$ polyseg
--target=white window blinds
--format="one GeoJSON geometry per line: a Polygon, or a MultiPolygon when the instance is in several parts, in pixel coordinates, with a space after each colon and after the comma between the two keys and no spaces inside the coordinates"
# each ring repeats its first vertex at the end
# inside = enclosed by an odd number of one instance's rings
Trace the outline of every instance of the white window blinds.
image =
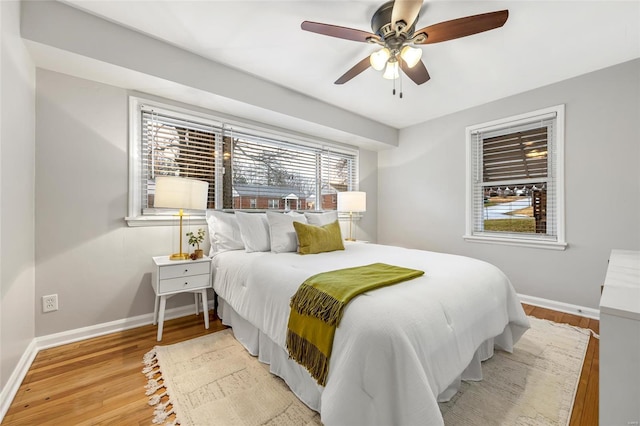
{"type": "Polygon", "coordinates": [[[253,208],[262,209],[266,208],[290,210],[335,209],[335,194],[339,191],[350,189],[357,186],[357,157],[354,152],[344,153],[326,148],[294,143],[240,132],[231,132],[229,137],[233,145],[233,181],[234,193],[233,208],[242,209],[253,208]]]}
{"type": "Polygon", "coordinates": [[[560,234],[559,217],[563,213],[560,208],[562,201],[559,196],[559,187],[562,181],[558,166],[561,158],[559,154],[562,138],[558,138],[558,114],[565,110],[559,107],[512,120],[507,119],[469,128],[469,149],[470,201],[467,237],[475,236],[514,239],[533,239],[564,243],[560,234]]]}
{"type": "Polygon", "coordinates": [[[175,114],[169,114],[150,108],[141,108],[142,173],[143,179],[141,191],[143,212],[153,208],[153,198],[156,176],[176,176],[207,181],[209,185],[208,207],[213,208],[215,200],[216,172],[216,143],[220,137],[220,129],[191,118],[182,118],[175,114]]]}
{"type": "Polygon", "coordinates": [[[156,103],[145,104],[138,98],[131,98],[132,136],[138,142],[132,146],[132,204],[130,217],[167,215],[166,210],[154,208],[155,177],[160,176],[179,176],[203,180],[209,183],[208,209],[274,209],[285,210],[336,209],[336,192],[358,189],[357,161],[358,153],[356,149],[328,146],[278,136],[258,130],[240,131],[205,115],[181,109],[166,108],[156,103]]]}

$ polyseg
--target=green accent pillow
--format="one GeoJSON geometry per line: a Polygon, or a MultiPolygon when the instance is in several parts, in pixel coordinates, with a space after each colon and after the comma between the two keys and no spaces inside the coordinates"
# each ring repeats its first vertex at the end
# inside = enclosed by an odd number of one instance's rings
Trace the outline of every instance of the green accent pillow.
{"type": "Polygon", "coordinates": [[[321,226],[317,226],[306,224],[299,222],[292,222],[298,238],[300,254],[314,254],[339,250],[344,250],[341,231],[338,220],[329,224],[321,226]]]}

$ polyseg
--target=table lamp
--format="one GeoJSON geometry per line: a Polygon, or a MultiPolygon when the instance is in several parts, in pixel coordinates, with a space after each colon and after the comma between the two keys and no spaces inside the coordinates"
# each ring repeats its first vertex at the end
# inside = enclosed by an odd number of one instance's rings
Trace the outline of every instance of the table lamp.
{"type": "Polygon", "coordinates": [[[182,253],[183,221],[183,209],[205,210],[207,206],[208,190],[208,182],[192,179],[170,176],[158,176],[155,180],[155,190],[154,207],[159,208],[168,208],[179,209],[179,252],[169,256],[171,260],[184,260],[189,258],[188,253],[182,253]]]}
{"type": "Polygon", "coordinates": [[[355,241],[352,235],[352,230],[353,212],[366,212],[366,193],[359,191],[347,191],[345,192],[338,192],[337,197],[337,209],[341,212],[349,212],[349,237],[345,239],[348,241],[355,241]]]}

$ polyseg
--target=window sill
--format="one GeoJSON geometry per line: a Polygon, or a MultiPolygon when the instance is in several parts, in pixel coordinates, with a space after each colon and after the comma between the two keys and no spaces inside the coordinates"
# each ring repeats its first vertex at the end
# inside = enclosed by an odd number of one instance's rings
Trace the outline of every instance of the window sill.
{"type": "MultiPolygon", "coordinates": [[[[178,225],[178,218],[175,216],[135,216],[131,217],[125,217],[124,219],[127,223],[129,227],[160,226],[173,226],[178,225]]],[[[188,223],[192,225],[199,225],[206,224],[206,217],[201,215],[199,216],[184,216],[183,223],[188,223]]]]}
{"type": "Polygon", "coordinates": [[[554,250],[565,250],[569,244],[565,242],[552,241],[539,239],[512,238],[488,236],[464,235],[463,237],[465,241],[477,243],[494,244],[524,247],[545,249],[554,250]]]}

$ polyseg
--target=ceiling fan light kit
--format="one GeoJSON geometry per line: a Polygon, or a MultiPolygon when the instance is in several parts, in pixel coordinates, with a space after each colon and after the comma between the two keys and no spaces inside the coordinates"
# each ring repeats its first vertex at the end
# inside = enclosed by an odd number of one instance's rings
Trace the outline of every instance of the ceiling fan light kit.
{"type": "Polygon", "coordinates": [[[412,47],[408,45],[405,45],[400,52],[400,55],[405,62],[409,68],[413,68],[421,60],[422,54],[422,49],[412,47]]]}
{"type": "Polygon", "coordinates": [[[383,78],[391,80],[395,80],[395,79],[399,78],[399,71],[398,62],[397,60],[392,62],[391,61],[387,62],[385,71],[383,75],[383,78]]]}
{"type": "Polygon", "coordinates": [[[400,69],[417,85],[423,84],[431,78],[422,60],[422,50],[418,45],[437,43],[467,36],[502,27],[508,18],[508,10],[503,10],[465,17],[439,23],[415,30],[423,0],[403,0],[398,2],[390,1],[383,4],[374,14],[371,20],[372,33],[345,27],[308,21],[304,21],[301,26],[302,30],[349,40],[377,44],[383,48],[372,53],[359,62],[336,80],[334,84],[344,84],[371,66],[378,71],[385,70],[382,78],[395,80],[400,77],[400,69]]]}
{"type": "Polygon", "coordinates": [[[378,71],[383,70],[387,64],[387,62],[390,57],[390,53],[389,49],[385,47],[375,52],[370,55],[370,61],[371,67],[378,71]]]}

